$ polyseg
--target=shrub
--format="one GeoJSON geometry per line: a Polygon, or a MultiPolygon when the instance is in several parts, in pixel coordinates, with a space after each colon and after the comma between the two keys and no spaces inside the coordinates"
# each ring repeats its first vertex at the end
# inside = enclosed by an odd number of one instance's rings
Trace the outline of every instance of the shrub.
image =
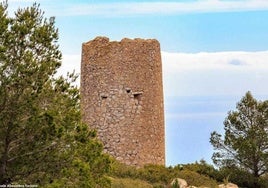
{"type": "Polygon", "coordinates": [[[151,183],[158,183],[167,184],[174,178],[172,175],[172,171],[169,169],[161,165],[146,165],[145,167],[138,170],[139,172],[139,178],[147,181],[151,183]]]}
{"type": "Polygon", "coordinates": [[[200,174],[196,172],[188,170],[183,170],[178,173],[178,177],[186,180],[189,186],[190,185],[201,187],[202,186],[214,188],[214,187],[218,187],[217,183],[218,182],[206,176],[200,174]]]}
{"type": "Polygon", "coordinates": [[[111,162],[111,166],[110,175],[114,177],[125,178],[130,178],[135,179],[139,177],[137,168],[133,167],[134,166],[129,166],[119,162],[113,159],[112,164],[111,162]]]}
{"type": "Polygon", "coordinates": [[[111,188],[152,188],[154,187],[145,181],[140,180],[136,179],[135,180],[128,178],[111,178],[111,188]]]}

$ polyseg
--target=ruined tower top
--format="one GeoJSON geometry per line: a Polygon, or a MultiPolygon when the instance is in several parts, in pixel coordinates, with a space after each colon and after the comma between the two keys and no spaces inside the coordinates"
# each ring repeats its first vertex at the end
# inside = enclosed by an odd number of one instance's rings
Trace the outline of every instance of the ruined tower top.
{"type": "Polygon", "coordinates": [[[92,127],[97,129],[99,138],[104,144],[104,149],[118,160],[130,165],[142,166],[146,164],[165,164],[164,120],[163,99],[162,70],[160,50],[160,46],[158,41],[153,39],[123,39],[119,42],[111,41],[105,37],[98,37],[93,40],[83,44],[82,49],[81,78],[81,103],[83,120],[92,127]]]}

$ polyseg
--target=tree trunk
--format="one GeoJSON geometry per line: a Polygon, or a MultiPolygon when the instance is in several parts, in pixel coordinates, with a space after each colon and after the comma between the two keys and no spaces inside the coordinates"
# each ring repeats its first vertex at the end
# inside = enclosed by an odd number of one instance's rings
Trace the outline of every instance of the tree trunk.
{"type": "Polygon", "coordinates": [[[6,182],[6,173],[7,159],[7,153],[4,153],[1,159],[0,174],[0,185],[3,184],[7,183],[6,182]]]}
{"type": "Polygon", "coordinates": [[[1,184],[5,184],[9,183],[9,178],[7,176],[7,171],[8,155],[8,150],[10,142],[9,137],[9,130],[10,132],[9,128],[8,128],[5,140],[4,151],[0,160],[1,164],[0,165],[0,186],[1,184]]]}

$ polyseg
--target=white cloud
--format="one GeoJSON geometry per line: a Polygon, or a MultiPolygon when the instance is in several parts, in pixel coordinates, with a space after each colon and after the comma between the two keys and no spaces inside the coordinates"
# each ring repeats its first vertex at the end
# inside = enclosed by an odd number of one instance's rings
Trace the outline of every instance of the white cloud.
{"type": "Polygon", "coordinates": [[[208,0],[188,2],[168,2],[164,1],[154,2],[135,2],[113,3],[86,3],[82,4],[76,3],[75,4],[67,3],[58,5],[59,11],[54,8],[49,10],[56,11],[51,14],[66,16],[69,15],[84,15],[111,16],[127,16],[151,14],[180,14],[202,12],[218,12],[241,11],[266,10],[268,10],[268,0],[256,0],[234,1],[208,0]]]}
{"type": "Polygon", "coordinates": [[[250,52],[246,52],[232,51],[230,52],[211,52],[189,53],[174,53],[162,52],[162,61],[166,63],[163,64],[164,71],[167,73],[172,72],[179,72],[187,70],[210,70],[221,69],[237,71],[252,70],[268,70],[268,51],[250,52]]]}
{"type": "MultiPolygon", "coordinates": [[[[261,70],[263,71],[268,70],[268,51],[248,52],[239,51],[221,52],[210,52],[188,53],[176,53],[164,52],[162,51],[161,53],[163,65],[163,69],[165,73],[176,73],[187,71],[192,71],[196,70],[200,71],[205,70],[216,70],[216,69],[233,71],[256,70],[261,70]]],[[[80,64],[81,54],[63,54],[63,67],[61,68],[64,72],[71,71],[74,69],[78,72],[80,72],[80,64]]]]}
{"type": "MultiPolygon", "coordinates": [[[[201,0],[186,2],[188,1],[175,2],[173,1],[141,2],[101,3],[102,2],[92,3],[81,3],[77,2],[65,1],[64,3],[50,0],[41,0],[41,6],[45,11],[48,15],[59,16],[83,16],[87,15],[96,16],[104,16],[108,17],[115,16],[124,16],[147,15],[152,15],[156,14],[160,15],[181,14],[209,12],[222,12],[243,11],[268,10],[268,0],[247,0],[233,1],[211,0],[201,0]]],[[[22,6],[27,6],[32,4],[35,0],[9,0],[11,10],[16,10],[17,7],[22,6]]]]}
{"type": "MultiPolygon", "coordinates": [[[[74,70],[76,74],[80,75],[80,69],[81,55],[65,54],[63,54],[62,65],[58,70],[56,76],[62,76],[60,75],[66,76],[68,72],[72,73],[74,70]]],[[[80,78],[78,78],[75,84],[78,86],[80,85],[80,78]]]]}
{"type": "MultiPolygon", "coordinates": [[[[194,53],[174,53],[162,52],[163,76],[165,96],[183,96],[206,95],[234,95],[243,96],[247,91],[251,91],[255,95],[268,95],[268,88],[264,86],[268,81],[268,51],[261,51],[259,52],[218,52],[210,53],[206,52],[194,53]]],[[[75,69],[77,73],[80,73],[80,63],[81,55],[69,55],[65,54],[63,57],[63,65],[59,71],[59,74],[65,75],[68,71],[71,72],[75,69]]]]}
{"type": "Polygon", "coordinates": [[[166,96],[180,96],[203,95],[235,95],[242,96],[248,91],[252,91],[254,95],[268,95],[268,88],[264,86],[268,81],[268,51],[262,51],[260,52],[221,52],[209,53],[205,52],[195,53],[172,53],[162,52],[163,72],[164,88],[166,96]]]}
{"type": "Polygon", "coordinates": [[[75,72],[80,73],[80,69],[81,55],[71,54],[67,54],[63,55],[62,63],[63,62],[61,67],[60,70],[61,73],[66,74],[68,72],[73,72],[71,71],[75,70],[75,72]]]}
{"type": "Polygon", "coordinates": [[[19,3],[32,2],[36,2],[36,0],[8,0],[8,3],[14,3],[12,2],[19,3]]]}
{"type": "Polygon", "coordinates": [[[224,117],[226,114],[226,112],[202,112],[196,113],[192,112],[194,113],[188,112],[190,113],[167,113],[165,114],[165,118],[171,120],[171,119],[174,120],[192,119],[203,119],[219,117],[224,117]]]}

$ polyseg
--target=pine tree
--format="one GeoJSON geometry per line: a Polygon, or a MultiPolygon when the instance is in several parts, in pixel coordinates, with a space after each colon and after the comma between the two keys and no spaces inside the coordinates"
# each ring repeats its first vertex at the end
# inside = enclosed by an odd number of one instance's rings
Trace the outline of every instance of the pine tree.
{"type": "Polygon", "coordinates": [[[102,153],[102,144],[96,138],[96,133],[88,128],[89,127],[81,122],[80,107],[79,90],[73,83],[77,77],[74,73],[56,78],[55,74],[61,65],[61,54],[58,43],[58,31],[55,27],[55,18],[52,17],[48,19],[44,17],[44,12],[40,10],[39,5],[33,3],[33,6],[22,9],[18,9],[15,13],[14,17],[9,17],[7,14],[8,5],[6,1],[0,4],[0,184],[20,183],[21,184],[36,184],[49,187],[64,185],[67,187],[95,187],[96,185],[109,186],[109,181],[105,178],[105,174],[109,169],[109,165],[110,161],[108,156],[102,153]]]}
{"type": "Polygon", "coordinates": [[[268,101],[259,101],[255,100],[249,91],[246,94],[237,105],[237,110],[229,112],[224,124],[225,133],[224,138],[217,132],[213,132],[211,135],[210,141],[216,151],[213,155],[213,159],[214,163],[222,167],[234,166],[247,171],[257,178],[264,174],[268,172],[268,101]]]}

